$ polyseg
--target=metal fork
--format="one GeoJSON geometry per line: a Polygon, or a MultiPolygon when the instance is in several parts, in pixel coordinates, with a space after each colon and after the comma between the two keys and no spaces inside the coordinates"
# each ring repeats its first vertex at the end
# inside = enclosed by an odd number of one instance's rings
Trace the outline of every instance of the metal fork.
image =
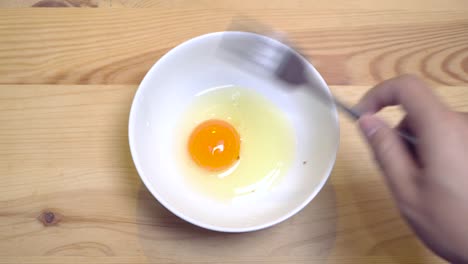
{"type": "MultiPolygon", "coordinates": [[[[255,66],[255,70],[260,70],[265,73],[272,75],[276,78],[294,87],[305,85],[312,87],[316,87],[313,80],[307,75],[307,66],[305,58],[297,52],[287,48],[278,41],[272,39],[258,34],[255,38],[245,38],[246,43],[242,43],[239,46],[238,39],[230,41],[229,39],[224,38],[221,43],[221,47],[239,60],[243,61],[255,66]]],[[[354,120],[358,120],[361,114],[334,96],[319,88],[313,89],[317,96],[326,102],[330,101],[354,120]]],[[[415,145],[417,142],[416,138],[402,131],[398,131],[399,135],[409,143],[415,145]]]]}

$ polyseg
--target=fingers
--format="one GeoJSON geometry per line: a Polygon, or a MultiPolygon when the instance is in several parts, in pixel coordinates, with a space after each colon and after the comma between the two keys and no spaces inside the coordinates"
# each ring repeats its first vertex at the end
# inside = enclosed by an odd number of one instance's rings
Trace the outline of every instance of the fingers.
{"type": "Polygon", "coordinates": [[[395,128],[397,131],[402,131],[410,133],[411,131],[409,125],[408,117],[406,115],[398,124],[395,128]]]}
{"type": "Polygon", "coordinates": [[[432,124],[437,121],[446,109],[442,103],[432,92],[424,82],[413,76],[405,75],[384,82],[371,89],[360,101],[354,108],[362,113],[368,113],[372,114],[377,112],[386,106],[401,105],[407,113],[407,123],[416,134],[426,131],[432,124]]]}
{"type": "Polygon", "coordinates": [[[390,128],[386,123],[374,116],[365,114],[358,121],[362,132],[372,148],[375,158],[380,166],[392,191],[397,199],[408,201],[412,201],[413,199],[415,184],[415,177],[418,173],[419,169],[405,145],[403,140],[394,129],[390,128]]]}
{"type": "MultiPolygon", "coordinates": [[[[413,131],[411,130],[407,116],[405,116],[400,122],[393,130],[400,131],[409,135],[414,135],[413,131]]],[[[418,167],[421,167],[421,163],[419,155],[418,155],[416,146],[417,145],[406,142],[405,146],[418,167]]]]}
{"type": "Polygon", "coordinates": [[[463,116],[463,117],[468,123],[468,112],[457,112],[462,116],[463,116]]]}

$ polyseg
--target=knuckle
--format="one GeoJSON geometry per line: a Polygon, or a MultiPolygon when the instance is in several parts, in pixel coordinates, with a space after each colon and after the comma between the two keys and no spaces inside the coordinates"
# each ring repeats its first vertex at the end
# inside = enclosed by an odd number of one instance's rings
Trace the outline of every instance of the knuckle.
{"type": "Polygon", "coordinates": [[[400,82],[406,85],[402,85],[399,87],[406,87],[404,88],[411,91],[414,93],[419,93],[427,86],[420,78],[415,75],[404,75],[400,77],[400,82]]]}
{"type": "Polygon", "coordinates": [[[413,85],[419,85],[417,86],[424,84],[424,83],[420,78],[415,75],[411,74],[406,74],[399,77],[401,81],[403,81],[413,85]]]}

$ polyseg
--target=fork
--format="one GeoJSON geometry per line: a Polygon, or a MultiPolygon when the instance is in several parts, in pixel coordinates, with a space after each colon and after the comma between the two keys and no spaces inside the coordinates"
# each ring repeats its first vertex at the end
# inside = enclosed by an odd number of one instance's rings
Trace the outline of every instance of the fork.
{"type": "MultiPolygon", "coordinates": [[[[288,84],[293,87],[298,87],[304,85],[315,87],[313,80],[307,75],[307,60],[296,51],[285,47],[285,46],[279,43],[287,41],[277,41],[257,33],[255,38],[244,39],[247,43],[242,43],[245,45],[232,45],[235,41],[231,42],[225,38],[221,41],[221,47],[225,50],[229,52],[236,58],[255,66],[256,70],[260,70],[288,84]]],[[[319,88],[312,89],[318,97],[327,102],[331,101],[334,104],[351,118],[356,121],[361,117],[361,113],[350,107],[334,96],[319,88]]],[[[405,140],[413,146],[417,144],[417,139],[413,136],[402,131],[398,131],[398,134],[405,140]]]]}

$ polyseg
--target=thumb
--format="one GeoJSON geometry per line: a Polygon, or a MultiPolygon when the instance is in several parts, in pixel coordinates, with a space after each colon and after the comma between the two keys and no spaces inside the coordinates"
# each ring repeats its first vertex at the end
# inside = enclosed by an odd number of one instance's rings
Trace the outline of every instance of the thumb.
{"type": "Polygon", "coordinates": [[[398,196],[405,196],[413,194],[414,182],[414,178],[416,175],[418,170],[415,162],[407,148],[403,140],[394,129],[390,128],[387,124],[376,116],[368,115],[363,115],[358,122],[361,130],[372,149],[376,160],[380,166],[393,193],[398,196]]]}

